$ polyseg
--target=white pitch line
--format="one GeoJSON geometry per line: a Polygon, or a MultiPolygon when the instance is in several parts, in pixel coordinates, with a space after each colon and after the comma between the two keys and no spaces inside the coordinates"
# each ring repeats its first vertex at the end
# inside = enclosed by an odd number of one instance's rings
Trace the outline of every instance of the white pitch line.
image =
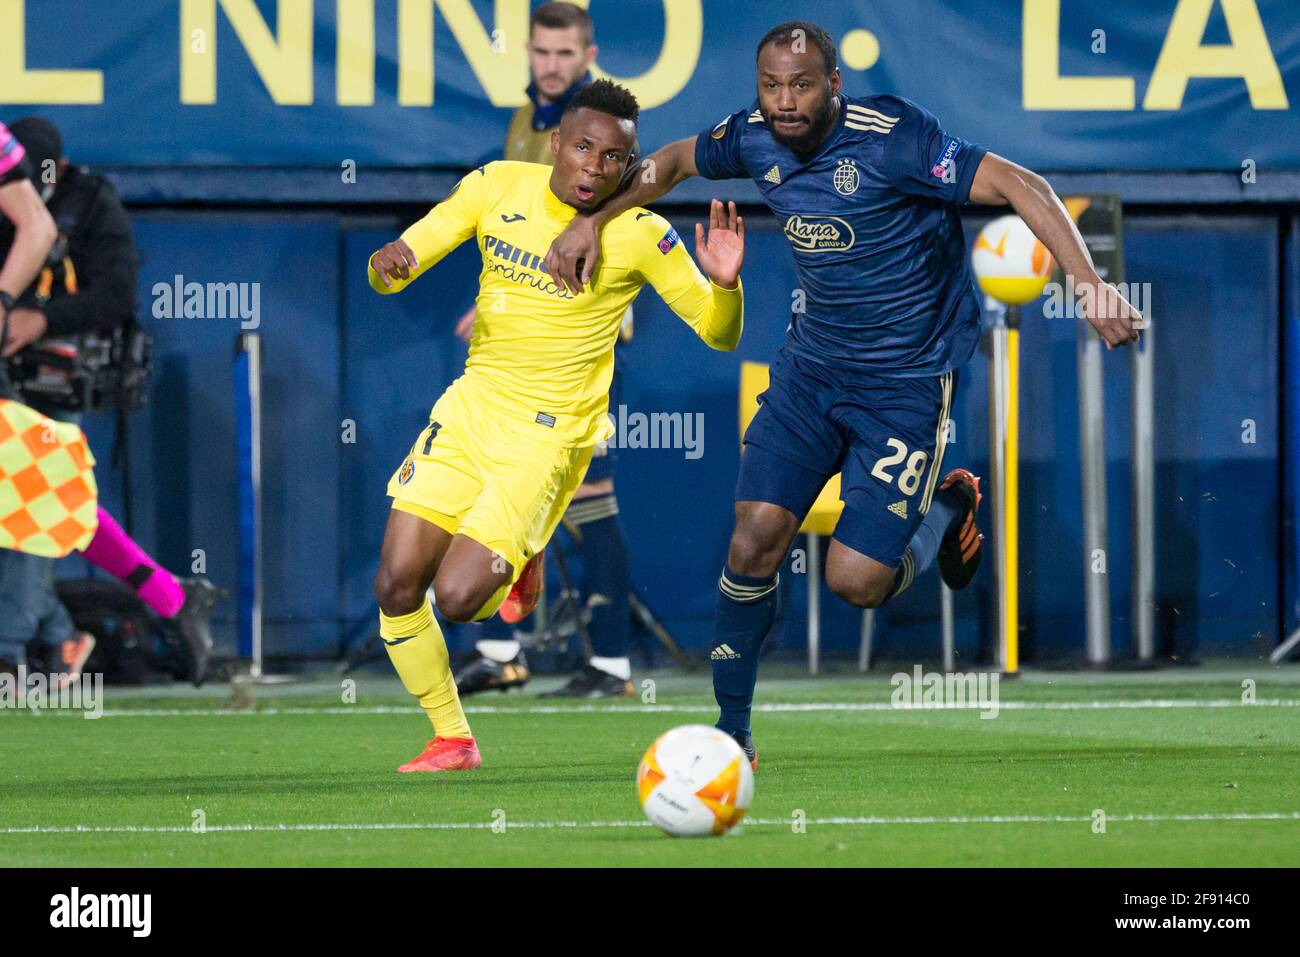
{"type": "MultiPolygon", "coordinates": [[[[1094,821],[1091,815],[1068,816],[1056,815],[993,815],[989,816],[914,816],[894,817],[860,816],[813,818],[802,823],[814,826],[976,825],[983,824],[1084,824],[1094,821]]],[[[304,823],[209,825],[201,833],[273,833],[351,831],[459,831],[490,830],[501,825],[485,822],[344,823],[304,823]]],[[[1300,821],[1300,811],[1283,812],[1107,815],[1107,823],[1139,823],[1261,821],[1300,821]]],[[[48,834],[172,834],[195,833],[188,825],[163,826],[135,825],[107,826],[38,826],[0,828],[0,835],[48,834]]],[[[598,821],[533,821],[515,822],[506,820],[506,830],[615,829],[652,827],[648,820],[598,821]]],[[[745,818],[740,826],[753,827],[791,826],[793,818],[745,818]]]]}
{"type": "MultiPolygon", "coordinates": [[[[1238,698],[1204,700],[1184,699],[1107,700],[1074,702],[1040,701],[1006,701],[996,704],[999,711],[1044,711],[1253,708],[1260,707],[1300,708],[1300,699],[1261,699],[1246,705],[1238,698]]],[[[360,715],[412,714],[419,710],[411,706],[390,706],[273,707],[258,709],[104,709],[102,717],[142,717],[155,718],[188,717],[360,715]]],[[[544,715],[585,714],[639,714],[648,713],[711,714],[717,711],[716,705],[627,705],[525,706],[518,707],[470,706],[464,708],[467,714],[489,715],[496,714],[544,715]]],[[[961,704],[898,705],[888,702],[836,703],[763,703],[754,705],[753,711],[765,713],[865,712],[963,710],[987,711],[993,706],[975,701],[961,704]]],[[[85,711],[78,709],[37,709],[42,714],[69,717],[84,717],[85,711]]]]}

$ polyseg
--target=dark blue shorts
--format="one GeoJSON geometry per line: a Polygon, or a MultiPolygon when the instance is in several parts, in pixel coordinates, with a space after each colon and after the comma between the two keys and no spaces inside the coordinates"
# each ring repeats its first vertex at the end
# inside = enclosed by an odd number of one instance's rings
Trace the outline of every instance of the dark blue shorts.
{"type": "Polygon", "coordinates": [[[779,504],[802,520],[828,479],[839,471],[844,509],[833,536],[843,544],[890,567],[897,566],[938,485],[956,372],[926,378],[854,377],[850,383],[828,366],[782,351],[771,369],[769,388],[759,397],[760,407],[746,432],[735,499],[779,504]]]}

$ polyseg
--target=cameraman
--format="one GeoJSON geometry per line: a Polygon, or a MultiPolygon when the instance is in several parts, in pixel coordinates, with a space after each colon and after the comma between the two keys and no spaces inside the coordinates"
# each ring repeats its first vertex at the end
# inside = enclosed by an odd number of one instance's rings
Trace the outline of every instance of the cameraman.
{"type": "MultiPolygon", "coordinates": [[[[58,648],[72,671],[78,672],[93,645],[93,638],[75,631],[69,616],[53,592],[51,579],[52,561],[6,549],[0,550],[0,673],[15,673],[26,657],[26,644],[39,639],[58,648]]],[[[37,276],[58,236],[57,226],[31,181],[32,167],[21,142],[0,123],[0,228],[6,235],[0,242],[4,262],[0,269],[0,326],[16,322],[29,326],[32,320],[14,305],[17,298],[37,276]]],[[[7,398],[7,381],[0,366],[0,398],[7,398]]]]}
{"type": "MultiPolygon", "coordinates": [[[[46,364],[41,355],[79,355],[91,339],[124,341],[135,324],[137,255],[126,211],[109,182],[71,164],[63,154],[61,134],[51,123],[39,117],[27,117],[12,124],[11,131],[26,151],[32,181],[59,230],[35,282],[24,291],[10,314],[9,332],[0,354],[7,359],[35,354],[30,366],[46,364]]],[[[189,654],[191,680],[201,684],[212,646],[210,619],[217,591],[204,577],[179,580],[156,562],[100,506],[97,533],[82,553],[87,560],[120,580],[177,631],[189,654]]],[[[27,385],[25,402],[48,415],[80,424],[82,400],[72,398],[64,409],[51,409],[50,394],[27,385]]],[[[8,241],[0,223],[0,250],[8,241]]]]}
{"type": "Polygon", "coordinates": [[[7,229],[12,237],[0,268],[0,317],[11,311],[16,298],[35,278],[57,236],[57,226],[28,177],[29,165],[22,145],[4,125],[0,123],[0,229],[7,229]]]}
{"type": "Polygon", "coordinates": [[[129,326],[135,316],[137,257],[127,215],[110,183],[70,164],[62,154],[61,134],[53,125],[36,116],[14,122],[9,130],[25,148],[36,187],[59,231],[36,282],[25,291],[10,317],[10,330],[2,352],[6,359],[43,338],[65,338],[93,332],[108,336],[129,326]]]}

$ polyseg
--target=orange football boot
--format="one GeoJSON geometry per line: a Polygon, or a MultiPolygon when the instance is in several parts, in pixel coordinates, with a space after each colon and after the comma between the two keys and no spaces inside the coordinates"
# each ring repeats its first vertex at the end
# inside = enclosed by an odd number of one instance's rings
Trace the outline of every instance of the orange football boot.
{"type": "Polygon", "coordinates": [[[937,558],[942,580],[953,590],[964,588],[972,579],[980,564],[983,536],[975,522],[982,495],[979,488],[980,478],[967,470],[958,468],[950,471],[941,484],[941,490],[952,489],[963,504],[962,514],[952,524],[942,541],[937,558]]]}
{"type": "Polygon", "coordinates": [[[483,762],[474,738],[450,738],[436,737],[427,743],[421,754],[398,768],[399,773],[420,772],[431,772],[478,769],[483,762]]]}
{"type": "Polygon", "coordinates": [[[498,613],[501,619],[508,624],[517,624],[534,611],[544,588],[545,548],[535,554],[525,565],[500,608],[498,613]]]}
{"type": "Polygon", "coordinates": [[[68,688],[81,677],[86,663],[96,645],[95,637],[86,632],[79,632],[75,638],[61,642],[60,655],[64,670],[57,683],[59,689],[68,688]]]}
{"type": "Polygon", "coordinates": [[[749,733],[741,732],[728,732],[726,733],[730,734],[740,747],[749,761],[752,771],[756,772],[758,768],[756,749],[754,745],[752,737],[749,733]]]}

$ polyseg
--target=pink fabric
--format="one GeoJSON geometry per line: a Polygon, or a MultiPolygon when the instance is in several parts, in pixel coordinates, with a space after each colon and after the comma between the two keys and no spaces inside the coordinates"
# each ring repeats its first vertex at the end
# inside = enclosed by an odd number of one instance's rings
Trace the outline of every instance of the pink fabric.
{"type": "Polygon", "coordinates": [[[16,166],[24,158],[26,151],[22,145],[2,123],[0,123],[0,175],[6,174],[16,166]]]}
{"type": "Polygon", "coordinates": [[[98,510],[98,529],[83,554],[89,562],[130,585],[130,577],[142,566],[152,569],[152,573],[136,591],[138,596],[163,618],[171,618],[177,614],[186,601],[184,591],[174,577],[159,565],[130,538],[101,506],[98,510]]]}

